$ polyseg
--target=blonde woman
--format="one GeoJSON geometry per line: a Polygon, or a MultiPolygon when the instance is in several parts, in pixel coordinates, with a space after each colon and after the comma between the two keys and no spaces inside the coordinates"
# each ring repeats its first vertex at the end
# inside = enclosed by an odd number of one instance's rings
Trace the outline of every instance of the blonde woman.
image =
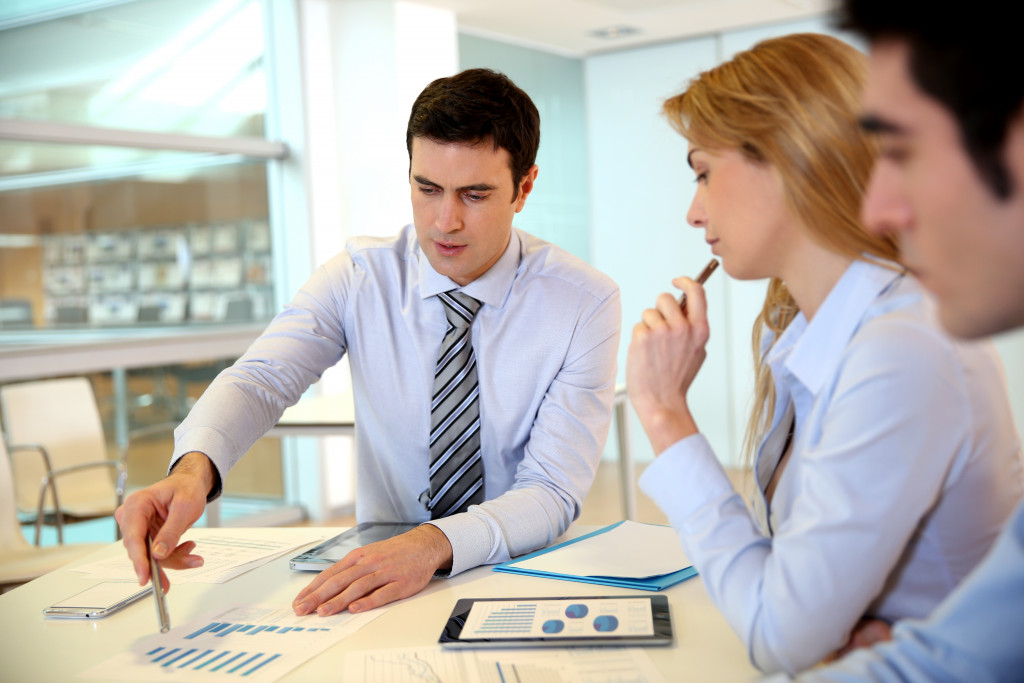
{"type": "Polygon", "coordinates": [[[805,34],[768,40],[696,78],[685,91],[664,103],[665,115],[688,142],[687,160],[696,175],[697,191],[686,219],[704,234],[727,274],[738,279],[770,279],[763,309],[754,326],[756,393],[746,439],[757,487],[749,510],[733,487],[689,411],[687,391],[702,362],[709,333],[703,288],[686,277],[673,282],[688,295],[685,311],[670,294],[662,294],[634,329],[626,369],[630,398],[658,457],[641,477],[641,487],[664,509],[713,598],[762,670],[796,672],[841,650],[886,634],[887,621],[927,615],[984,555],[1022,494],[1019,440],[1012,421],[1000,365],[990,345],[955,342],[942,333],[918,282],[900,266],[896,243],[863,230],[858,209],[873,161],[874,150],[857,125],[858,102],[866,65],[860,52],[828,36],[805,34]]]}

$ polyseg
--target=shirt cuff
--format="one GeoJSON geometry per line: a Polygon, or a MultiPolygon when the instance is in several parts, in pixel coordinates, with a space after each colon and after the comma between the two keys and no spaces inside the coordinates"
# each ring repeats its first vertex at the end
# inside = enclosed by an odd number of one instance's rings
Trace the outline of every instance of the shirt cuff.
{"type": "Polygon", "coordinates": [[[192,428],[186,433],[176,438],[174,452],[166,474],[170,474],[179,459],[189,452],[201,452],[209,458],[214,468],[214,485],[207,497],[207,503],[211,502],[221,495],[224,475],[229,468],[226,464],[219,463],[216,457],[212,454],[233,452],[236,447],[233,441],[224,433],[218,429],[206,427],[192,428]]]}
{"type": "Polygon", "coordinates": [[[673,525],[695,513],[710,500],[723,495],[735,494],[732,484],[703,434],[698,433],[678,441],[663,452],[645,469],[638,482],[640,487],[669,517],[673,525]]]}
{"type": "Polygon", "coordinates": [[[479,566],[487,561],[493,541],[488,525],[469,513],[462,513],[426,522],[440,529],[446,536],[452,548],[452,569],[446,574],[439,572],[435,575],[442,578],[449,578],[469,569],[479,566]]]}

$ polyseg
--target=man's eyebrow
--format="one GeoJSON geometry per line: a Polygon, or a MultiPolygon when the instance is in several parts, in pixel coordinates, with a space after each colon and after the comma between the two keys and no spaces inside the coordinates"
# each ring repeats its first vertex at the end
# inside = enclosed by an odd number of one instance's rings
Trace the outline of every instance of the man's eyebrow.
{"type": "MultiPolygon", "coordinates": [[[[456,191],[461,192],[471,191],[480,192],[486,192],[495,190],[497,187],[486,183],[479,183],[457,188],[456,191]]],[[[440,189],[443,189],[441,185],[422,176],[417,175],[413,175],[413,179],[419,184],[426,185],[440,189]]]]}
{"type": "Polygon", "coordinates": [[[861,129],[865,132],[875,134],[902,134],[906,133],[905,128],[893,122],[886,120],[875,114],[865,114],[860,117],[858,122],[861,129]]]}
{"type": "Polygon", "coordinates": [[[462,192],[466,191],[485,192],[496,190],[496,186],[491,185],[486,183],[479,183],[471,185],[458,188],[457,187],[457,191],[462,192]]]}
{"type": "Polygon", "coordinates": [[[418,184],[422,185],[426,185],[438,188],[442,188],[440,185],[422,176],[414,175],[413,178],[418,184]]]}

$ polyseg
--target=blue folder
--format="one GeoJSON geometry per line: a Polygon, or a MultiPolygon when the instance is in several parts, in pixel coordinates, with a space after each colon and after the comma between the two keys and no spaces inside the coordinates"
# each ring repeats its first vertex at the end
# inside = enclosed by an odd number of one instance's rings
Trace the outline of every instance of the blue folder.
{"type": "Polygon", "coordinates": [[[667,574],[641,578],[611,576],[566,574],[521,568],[516,564],[607,532],[624,523],[620,521],[591,533],[570,540],[494,566],[493,571],[512,573],[538,577],[597,584],[652,591],[659,591],[697,575],[697,570],[692,566],[667,574]]]}

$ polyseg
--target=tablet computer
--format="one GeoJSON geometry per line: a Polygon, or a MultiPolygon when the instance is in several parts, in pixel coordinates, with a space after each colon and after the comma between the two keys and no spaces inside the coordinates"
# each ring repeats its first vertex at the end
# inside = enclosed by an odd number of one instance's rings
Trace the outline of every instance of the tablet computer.
{"type": "Polygon", "coordinates": [[[393,537],[417,527],[419,523],[382,523],[374,522],[360,524],[292,558],[289,563],[290,569],[308,571],[322,571],[344,557],[349,551],[367,544],[393,537]]]}
{"type": "Polygon", "coordinates": [[[438,642],[445,648],[577,646],[658,646],[671,644],[673,637],[668,601],[665,595],[635,597],[630,596],[588,597],[459,599],[444,628],[438,642]]]}

